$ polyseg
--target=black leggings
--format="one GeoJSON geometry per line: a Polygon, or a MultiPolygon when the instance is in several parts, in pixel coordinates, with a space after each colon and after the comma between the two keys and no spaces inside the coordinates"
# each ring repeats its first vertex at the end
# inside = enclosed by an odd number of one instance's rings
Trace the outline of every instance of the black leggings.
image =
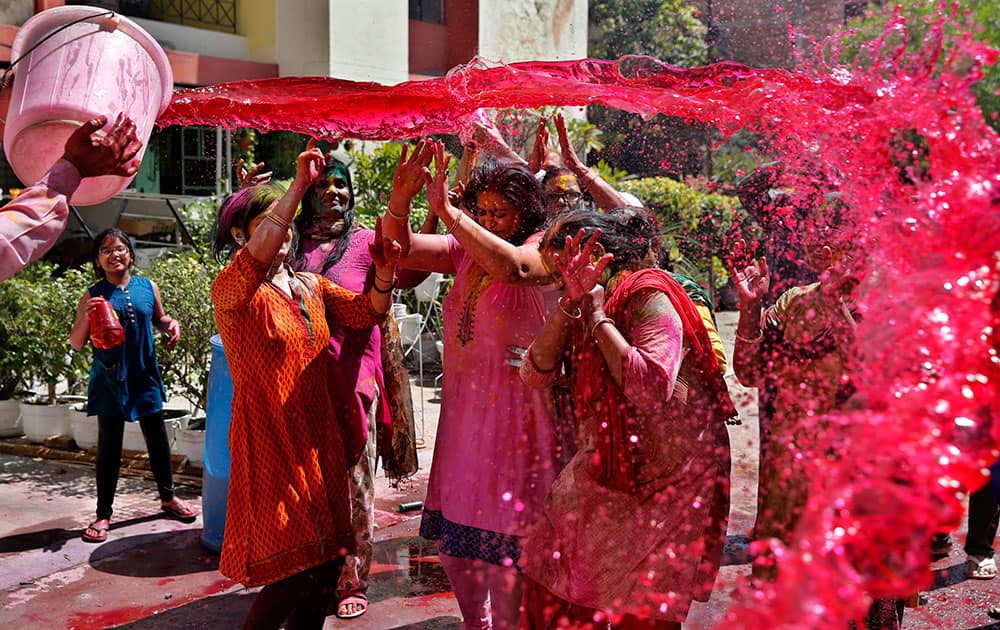
{"type": "Polygon", "coordinates": [[[970,496],[968,511],[968,533],[964,550],[966,554],[987,557],[994,557],[993,543],[998,531],[998,523],[1000,523],[1000,509],[997,497],[992,487],[988,484],[970,496]]]}
{"type": "Polygon", "coordinates": [[[311,568],[264,587],[256,596],[243,626],[243,630],[276,630],[287,620],[286,629],[291,630],[317,630],[323,627],[328,607],[335,595],[337,581],[345,560],[341,558],[316,567],[311,568]]]}
{"type": "MultiPolygon", "coordinates": [[[[96,467],[97,489],[97,519],[110,519],[113,512],[112,508],[120,470],[125,421],[122,417],[98,415],[99,433],[96,467]]],[[[174,496],[172,477],[170,449],[161,411],[138,419],[146,443],[150,465],[156,481],[160,499],[165,502],[171,501],[174,496]]]]}

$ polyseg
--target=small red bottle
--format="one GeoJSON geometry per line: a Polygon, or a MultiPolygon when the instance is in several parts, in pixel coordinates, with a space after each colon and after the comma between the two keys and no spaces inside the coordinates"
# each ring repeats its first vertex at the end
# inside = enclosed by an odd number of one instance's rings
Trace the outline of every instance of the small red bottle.
{"type": "Polygon", "coordinates": [[[91,340],[95,348],[105,350],[113,348],[121,344],[124,339],[124,330],[114,309],[105,298],[99,298],[100,302],[89,314],[91,340]]]}

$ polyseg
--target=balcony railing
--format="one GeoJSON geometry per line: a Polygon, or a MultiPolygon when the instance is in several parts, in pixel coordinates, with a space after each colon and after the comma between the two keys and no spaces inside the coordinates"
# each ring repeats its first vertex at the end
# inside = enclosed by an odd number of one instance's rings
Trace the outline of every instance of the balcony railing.
{"type": "Polygon", "coordinates": [[[204,29],[237,33],[237,0],[68,0],[66,4],[85,4],[118,11],[121,15],[145,18],[204,29]]]}
{"type": "Polygon", "coordinates": [[[182,25],[236,33],[237,29],[237,15],[236,0],[150,0],[149,5],[149,18],[182,25]]]}

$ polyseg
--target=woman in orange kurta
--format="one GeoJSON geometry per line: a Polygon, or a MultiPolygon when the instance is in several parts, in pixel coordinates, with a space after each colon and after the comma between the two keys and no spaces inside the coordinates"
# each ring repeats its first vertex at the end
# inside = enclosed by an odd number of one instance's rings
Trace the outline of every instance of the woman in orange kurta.
{"type": "Polygon", "coordinates": [[[289,627],[321,628],[345,553],[353,552],[354,538],[351,521],[346,456],[328,387],[328,319],[346,327],[363,328],[378,324],[389,308],[399,245],[382,239],[380,224],[371,251],[376,270],[374,287],[365,295],[354,294],[315,274],[293,273],[284,263],[293,236],[289,225],[302,196],[323,169],[324,155],[312,145],[298,158],[296,177],[286,194],[269,185],[243,189],[226,200],[219,212],[215,252],[231,251],[232,260],[213,282],[212,293],[215,315],[231,369],[234,391],[230,432],[231,470],[227,517],[220,567],[221,573],[248,586],[264,585],[249,612],[244,628],[277,628],[287,620],[289,627]]]}

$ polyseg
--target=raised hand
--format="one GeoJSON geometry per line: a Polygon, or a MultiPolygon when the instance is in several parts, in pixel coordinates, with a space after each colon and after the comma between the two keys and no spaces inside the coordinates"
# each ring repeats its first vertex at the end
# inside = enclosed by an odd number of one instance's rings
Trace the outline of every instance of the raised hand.
{"type": "Polygon", "coordinates": [[[315,139],[311,138],[307,144],[306,149],[297,157],[295,183],[300,185],[311,186],[320,176],[324,172],[326,160],[323,153],[316,145],[315,139]]]}
{"type": "Polygon", "coordinates": [[[83,177],[92,177],[108,175],[131,177],[138,171],[140,161],[134,158],[143,147],[137,136],[135,123],[123,113],[119,113],[109,131],[100,131],[107,123],[107,116],[100,116],[84,123],[73,132],[66,141],[63,157],[77,168],[83,177]]]}
{"type": "Polygon", "coordinates": [[[399,210],[408,210],[411,200],[425,185],[429,185],[431,181],[429,166],[434,156],[434,142],[422,139],[413,150],[409,153],[409,145],[404,145],[400,157],[393,179],[392,201],[402,206],[399,210]]]}
{"type": "Polygon", "coordinates": [[[272,177],[273,171],[261,172],[266,165],[262,162],[253,165],[248,169],[243,159],[241,159],[236,163],[237,179],[241,188],[270,183],[272,177]]]}
{"type": "Polygon", "coordinates": [[[398,242],[383,235],[382,217],[376,217],[374,241],[369,246],[369,252],[375,266],[376,274],[384,280],[393,276],[401,256],[401,247],[398,242]]]}
{"type": "Polygon", "coordinates": [[[585,232],[581,229],[575,237],[566,237],[566,244],[562,252],[553,253],[553,260],[564,282],[567,296],[570,301],[576,302],[591,294],[592,290],[600,283],[605,269],[613,258],[613,254],[607,253],[595,261],[594,256],[601,230],[596,230],[584,244],[585,232]]]}
{"type": "Polygon", "coordinates": [[[579,175],[588,171],[587,167],[577,155],[570,141],[569,141],[564,118],[561,114],[557,113],[554,118],[554,121],[557,132],[563,162],[566,168],[579,175]]]}
{"type": "Polygon", "coordinates": [[[746,242],[741,239],[734,246],[733,252],[729,259],[729,271],[738,292],[741,304],[760,303],[767,294],[770,285],[768,268],[765,257],[755,258],[749,253],[746,242]]]}
{"type": "Polygon", "coordinates": [[[548,144],[550,136],[546,123],[546,119],[543,116],[539,121],[533,148],[528,160],[528,168],[533,173],[538,172],[546,162],[548,155],[548,144]]]}
{"type": "Polygon", "coordinates": [[[443,143],[439,142],[433,142],[433,151],[435,170],[433,178],[427,185],[427,196],[429,206],[432,212],[442,217],[446,204],[450,204],[450,192],[448,188],[448,167],[451,157],[446,155],[443,143]]]}

